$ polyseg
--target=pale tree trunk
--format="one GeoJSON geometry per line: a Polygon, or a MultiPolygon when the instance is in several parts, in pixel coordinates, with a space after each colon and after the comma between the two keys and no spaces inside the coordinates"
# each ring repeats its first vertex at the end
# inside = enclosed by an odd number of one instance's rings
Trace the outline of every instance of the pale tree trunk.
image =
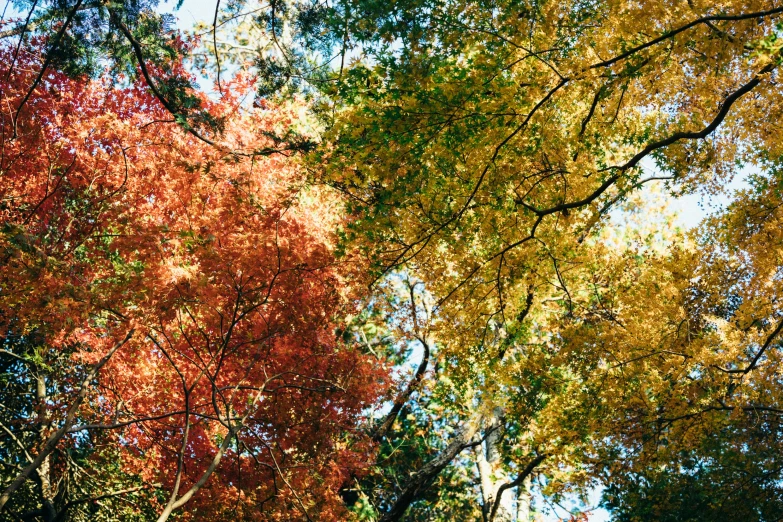
{"type": "Polygon", "coordinates": [[[546,457],[545,453],[537,455],[514,477],[504,468],[501,453],[501,445],[504,434],[503,408],[495,407],[487,425],[483,444],[476,446],[476,457],[479,474],[482,498],[482,517],[484,522],[529,522],[531,517],[531,475],[546,457]],[[516,496],[510,490],[516,490],[516,496]]]}
{"type": "Polygon", "coordinates": [[[531,506],[532,502],[531,485],[531,477],[529,476],[517,487],[516,508],[516,522],[530,522],[531,518],[531,506]]]}
{"type": "Polygon", "coordinates": [[[477,466],[479,473],[482,497],[482,514],[484,522],[514,522],[515,511],[513,507],[514,499],[512,495],[503,495],[498,499],[499,488],[511,480],[503,468],[500,445],[502,441],[504,429],[502,417],[504,411],[499,407],[495,407],[487,427],[488,433],[483,444],[476,447],[477,466]],[[493,505],[497,502],[499,503],[492,518],[493,505]]]}
{"type": "MultiPolygon", "coordinates": [[[[45,522],[50,522],[54,520],[57,514],[54,504],[54,499],[56,492],[51,483],[51,473],[50,456],[46,456],[41,463],[36,472],[39,479],[41,499],[41,516],[45,522]]],[[[38,410],[37,419],[37,423],[39,435],[42,445],[46,440],[46,432],[49,422],[47,408],[46,376],[39,371],[36,380],[36,399],[38,410]]]]}

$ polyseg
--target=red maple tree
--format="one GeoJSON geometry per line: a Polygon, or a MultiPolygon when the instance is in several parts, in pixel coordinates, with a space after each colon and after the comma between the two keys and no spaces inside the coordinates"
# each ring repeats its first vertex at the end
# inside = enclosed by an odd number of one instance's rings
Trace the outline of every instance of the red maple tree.
{"type": "MultiPolygon", "coordinates": [[[[251,84],[239,77],[230,90],[236,97],[203,102],[226,123],[219,148],[210,146],[183,131],[142,83],[117,88],[108,81],[72,79],[49,70],[19,110],[36,73],[36,57],[25,49],[15,60],[16,68],[0,71],[2,154],[0,161],[0,327],[6,336],[35,338],[43,353],[68,352],[73,371],[66,375],[42,374],[45,380],[58,380],[56,391],[38,397],[36,413],[27,419],[40,435],[27,450],[32,458],[0,498],[0,509],[24,482],[37,474],[42,483],[42,503],[54,502],[57,486],[44,475],[53,473],[49,460],[63,448],[97,435],[119,447],[123,469],[167,492],[158,509],[161,521],[180,508],[199,518],[305,519],[336,520],[344,516],[337,492],[348,476],[364,467],[371,445],[357,430],[365,408],[384,391],[387,370],[375,360],[339,341],[334,332],[357,298],[356,264],[348,258],[336,259],[334,233],[340,221],[340,200],[325,190],[309,186],[296,157],[274,152],[275,136],[303,119],[301,102],[251,112],[241,107],[241,95],[251,84]]],[[[0,63],[9,63],[13,49],[2,49],[0,63]]]]}

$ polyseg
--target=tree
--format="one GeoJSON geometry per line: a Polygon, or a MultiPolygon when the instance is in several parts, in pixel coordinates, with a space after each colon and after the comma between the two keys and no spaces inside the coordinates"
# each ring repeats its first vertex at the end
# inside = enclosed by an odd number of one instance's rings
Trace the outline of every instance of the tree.
{"type": "MultiPolygon", "coordinates": [[[[37,398],[4,403],[14,421],[3,434],[4,481],[0,505],[19,516],[57,520],[105,498],[153,490],[147,500],[161,522],[180,509],[215,519],[294,517],[338,520],[343,512],[337,491],[350,473],[360,473],[371,444],[357,429],[365,407],[383,392],[386,372],[382,363],[338,340],[335,333],[343,315],[351,313],[357,295],[350,258],[335,261],[333,232],[340,221],[339,200],[326,191],[308,187],[302,168],[293,157],[227,154],[224,148],[209,146],[171,122],[165,109],[141,82],[121,89],[104,80],[72,79],[51,69],[28,97],[24,118],[14,113],[37,71],[35,50],[22,49],[16,58],[14,75],[5,70],[1,186],[3,206],[0,312],[3,335],[3,363],[19,378],[18,387],[39,390],[37,398]],[[63,463],[77,453],[93,467],[108,461],[117,471],[99,478],[141,485],[114,489],[78,484],[85,498],[62,486],[71,472],[63,463]]],[[[300,102],[249,113],[239,105],[249,82],[240,78],[230,85],[235,96],[203,104],[226,121],[224,140],[236,147],[270,147],[275,131],[296,121],[306,131],[300,102]]],[[[5,47],[3,63],[16,51],[5,47]]]]}
{"type": "MultiPolygon", "coordinates": [[[[646,183],[666,179],[672,192],[717,191],[741,164],[764,166],[766,159],[779,157],[779,136],[768,123],[777,119],[780,7],[771,2],[709,4],[689,3],[497,3],[436,1],[367,5],[359,23],[372,34],[366,48],[374,60],[347,71],[341,93],[347,103],[329,132],[335,146],[325,152],[330,168],[325,181],[349,194],[354,219],[350,237],[364,246],[379,279],[403,272],[423,282],[434,303],[434,332],[439,344],[436,358],[463,390],[475,390],[459,399],[459,408],[471,403],[475,413],[464,417],[463,430],[440,456],[451,460],[479,437],[492,446],[494,426],[502,426],[531,440],[524,444],[512,440],[494,476],[500,479],[483,498],[491,519],[504,484],[518,485],[528,465],[536,462],[550,493],[589,482],[590,444],[598,441],[594,415],[617,420],[607,412],[569,407],[581,388],[601,386],[601,372],[578,371],[561,357],[561,328],[577,313],[578,299],[593,292],[595,286],[583,270],[605,261],[605,249],[595,240],[613,208],[646,183]],[[531,402],[518,400],[527,390],[536,390],[531,402]],[[567,468],[571,476],[557,478],[567,468]]],[[[397,521],[427,481],[444,467],[424,465],[384,518],[397,521]]],[[[584,306],[610,322],[615,310],[594,300],[584,306]]],[[[639,281],[634,291],[655,300],[654,281],[639,281]]],[[[585,342],[573,357],[594,358],[595,345],[585,342]]],[[[777,322],[772,318],[758,334],[775,339],[777,322]]],[[[612,400],[613,412],[622,417],[629,405],[612,400]]],[[[655,317],[642,315],[645,328],[661,328],[655,317]]],[[[615,356],[622,362],[635,356],[631,348],[615,356]]],[[[746,349],[758,341],[750,338],[736,346],[746,349]]],[[[350,36],[360,41],[366,34],[358,30],[350,36]]],[[[491,462],[489,447],[482,457],[491,462]]]]}
{"type": "Polygon", "coordinates": [[[747,518],[770,521],[780,516],[780,470],[779,451],[781,383],[777,366],[780,355],[780,324],[779,291],[780,255],[776,237],[780,176],[777,161],[764,164],[765,170],[749,177],[749,187],[739,192],[727,210],[708,219],[691,238],[677,240],[670,251],[656,254],[633,251],[593,270],[597,296],[609,304],[604,315],[579,311],[564,338],[573,367],[590,373],[594,384],[583,388],[576,403],[597,413],[590,456],[592,464],[608,485],[605,502],[623,520],[661,519],[682,520],[736,520],[747,518]]]}
{"type": "MultiPolygon", "coordinates": [[[[324,45],[342,60],[325,82],[319,75],[310,83],[326,96],[327,137],[332,143],[315,160],[326,168],[322,181],[346,193],[353,218],[346,240],[363,246],[381,292],[387,291],[383,281],[404,277],[421,285],[431,302],[427,340],[410,327],[399,338],[423,343],[421,362],[409,382],[402,382],[388,415],[382,418],[375,436],[384,439],[399,413],[426,395],[418,392],[430,380],[456,383],[437,393],[452,410],[438,417],[457,419],[451,440],[432,444],[441,450],[412,471],[406,485],[389,485],[398,494],[396,502],[382,501],[383,520],[398,520],[437,476],[469,448],[484,445],[477,455],[485,519],[510,516],[501,503],[510,486],[521,486],[534,470],[542,471],[544,488],[554,495],[603,476],[591,467],[600,435],[613,437],[630,407],[625,394],[616,394],[626,381],[618,376],[611,413],[584,405],[582,392],[602,386],[603,373],[583,365],[599,356],[591,336],[584,332],[573,352],[562,340],[576,322],[612,321],[616,316],[614,289],[602,298],[604,274],[598,277],[595,270],[616,256],[605,248],[599,234],[612,210],[647,183],[666,180],[671,192],[716,192],[741,163],[763,167],[780,155],[778,134],[768,123],[777,119],[780,7],[772,2],[697,3],[474,2],[418,0],[392,3],[348,2],[326,5],[304,2],[264,9],[257,28],[281,31],[287,27],[301,29],[301,39],[263,41],[258,47],[258,74],[280,79],[266,84],[281,87],[291,78],[302,78],[292,57],[324,45]],[[344,66],[349,51],[360,51],[371,59],[344,66]],[[319,39],[308,40],[308,28],[316,28],[319,39]],[[305,18],[324,24],[293,22],[305,18]]],[[[632,307],[646,321],[638,326],[647,350],[671,319],[667,314],[649,316],[632,307]]],[[[775,319],[758,319],[769,342],[749,338],[736,344],[751,365],[754,342],[769,349],[778,333],[775,319]]],[[[632,298],[659,299],[658,280],[634,279],[632,298]]],[[[615,359],[628,362],[639,355],[630,343],[615,359]]],[[[413,296],[407,306],[415,317],[419,306],[413,296]]],[[[654,385],[638,374],[640,390],[654,385]]],[[[246,45],[239,54],[252,56],[246,45]]]]}
{"type": "MultiPolygon", "coordinates": [[[[226,149],[221,137],[225,122],[205,106],[194,79],[184,71],[181,61],[189,54],[190,46],[173,27],[174,17],[170,12],[162,14],[156,10],[161,7],[158,0],[119,2],[20,0],[11,3],[26,16],[1,22],[0,39],[13,48],[8,73],[9,79],[14,73],[20,53],[32,45],[40,54],[36,75],[29,76],[25,94],[19,98],[12,120],[21,118],[27,104],[49,71],[53,69],[73,77],[102,75],[104,79],[120,80],[126,77],[135,78],[145,85],[167,113],[166,119],[178,124],[187,132],[205,144],[226,149]]],[[[263,148],[231,152],[247,155],[267,155],[280,151],[309,150],[313,144],[299,136],[279,135],[263,148]]],[[[216,85],[222,90],[219,72],[216,85]]],[[[15,134],[16,127],[10,127],[15,134]]]]}

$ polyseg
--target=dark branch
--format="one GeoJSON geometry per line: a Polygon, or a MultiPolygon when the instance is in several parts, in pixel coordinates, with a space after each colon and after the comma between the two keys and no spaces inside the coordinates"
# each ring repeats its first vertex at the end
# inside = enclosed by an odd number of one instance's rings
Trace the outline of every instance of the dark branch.
{"type": "Polygon", "coordinates": [[[773,341],[783,330],[783,320],[781,320],[775,329],[767,338],[762,346],[753,358],[748,366],[742,369],[727,369],[717,366],[713,366],[717,369],[725,373],[732,374],[742,374],[744,375],[756,368],[759,361],[762,356],[771,345],[773,341]]]}
{"type": "Polygon", "coordinates": [[[508,483],[504,484],[499,488],[492,506],[490,514],[488,518],[488,522],[492,522],[497,512],[502,494],[507,490],[521,485],[523,482],[533,471],[547,456],[545,453],[534,458],[517,477],[516,479],[508,483]]]}
{"type": "Polygon", "coordinates": [[[607,67],[632,55],[640,51],[669,39],[700,24],[709,24],[710,22],[725,21],[738,21],[771,16],[783,13],[783,7],[779,7],[768,10],[744,14],[732,15],[720,15],[706,16],[695,20],[685,25],[679,27],[643,44],[641,44],[613,58],[591,65],[589,69],[607,67]]]}

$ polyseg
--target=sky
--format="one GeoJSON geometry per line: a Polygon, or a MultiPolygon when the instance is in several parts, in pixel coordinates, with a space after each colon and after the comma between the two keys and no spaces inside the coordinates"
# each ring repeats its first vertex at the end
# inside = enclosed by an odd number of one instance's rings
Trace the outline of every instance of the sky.
{"type": "MultiPolygon", "coordinates": [[[[197,21],[211,22],[214,18],[214,12],[216,4],[216,0],[184,0],[182,5],[179,10],[173,12],[178,18],[178,28],[182,30],[190,30],[197,21]]],[[[176,4],[175,2],[169,1],[163,5],[161,10],[170,11],[176,4]]]]}

